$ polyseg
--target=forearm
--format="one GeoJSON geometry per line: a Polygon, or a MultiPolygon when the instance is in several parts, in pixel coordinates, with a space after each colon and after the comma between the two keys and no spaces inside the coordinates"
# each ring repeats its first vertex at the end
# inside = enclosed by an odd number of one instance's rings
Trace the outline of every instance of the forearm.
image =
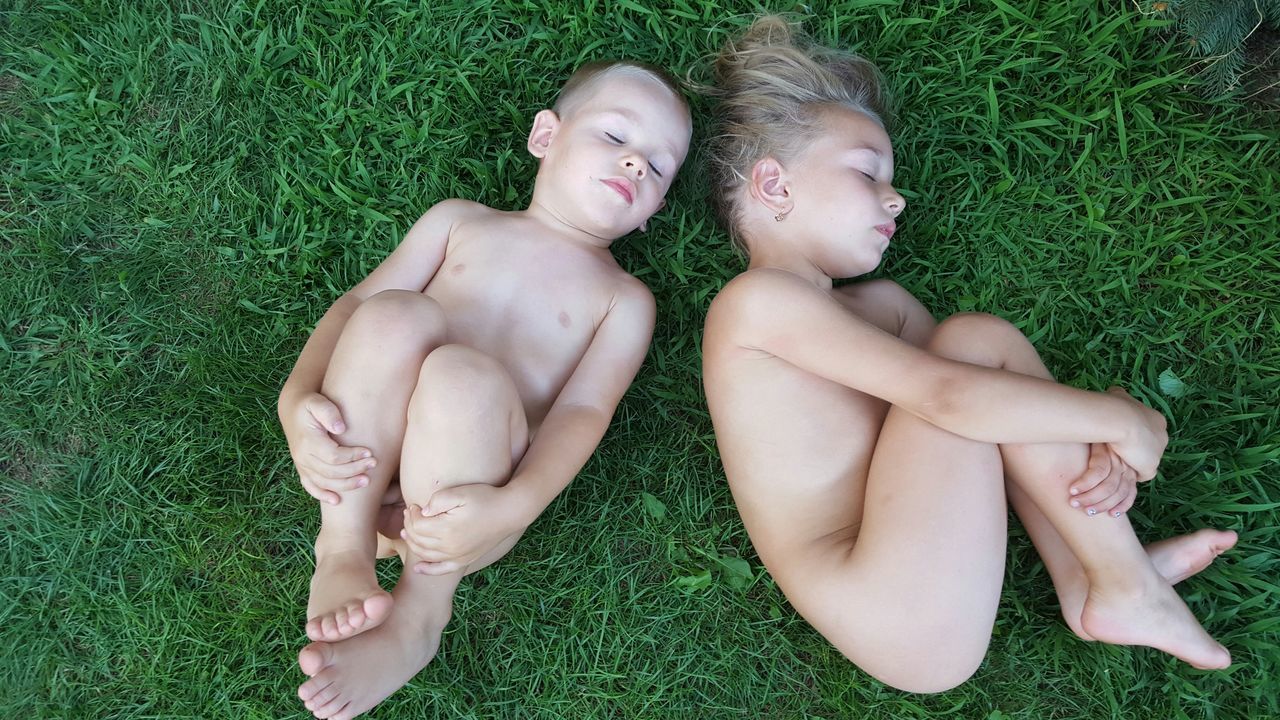
{"type": "Polygon", "coordinates": [[[1111,443],[1123,441],[1132,430],[1135,420],[1126,403],[1109,394],[1076,389],[1049,380],[1000,369],[953,362],[935,384],[934,400],[924,402],[916,414],[935,425],[963,437],[990,443],[1037,443],[1058,442],[1111,443]]]}
{"type": "Polygon", "coordinates": [[[280,400],[282,404],[288,397],[311,392],[319,392],[333,351],[345,325],[361,302],[359,298],[348,293],[339,298],[324,315],[306,343],[280,393],[280,400]]]}
{"type": "Polygon", "coordinates": [[[507,485],[519,507],[520,516],[525,525],[532,523],[567,486],[582,468],[595,450],[606,432],[610,418],[597,408],[582,406],[554,407],[537,431],[534,440],[507,485]]]}

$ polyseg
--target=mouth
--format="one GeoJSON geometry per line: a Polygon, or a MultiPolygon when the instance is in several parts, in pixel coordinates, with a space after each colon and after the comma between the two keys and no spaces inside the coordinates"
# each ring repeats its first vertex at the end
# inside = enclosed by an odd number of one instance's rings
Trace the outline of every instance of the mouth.
{"type": "Polygon", "coordinates": [[[625,201],[628,206],[633,205],[635,194],[635,187],[631,182],[623,178],[607,178],[600,181],[605,185],[617,192],[625,201]]]}
{"type": "Polygon", "coordinates": [[[891,239],[896,231],[896,223],[891,222],[889,223],[875,226],[876,230],[885,236],[886,239],[891,239]]]}

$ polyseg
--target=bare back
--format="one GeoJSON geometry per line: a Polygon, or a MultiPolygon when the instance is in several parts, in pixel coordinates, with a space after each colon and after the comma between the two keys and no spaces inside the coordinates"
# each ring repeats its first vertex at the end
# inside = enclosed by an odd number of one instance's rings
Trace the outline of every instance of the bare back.
{"type": "MultiPolygon", "coordinates": [[[[794,551],[819,543],[847,541],[856,535],[861,522],[866,476],[889,403],[813,374],[760,350],[752,349],[750,320],[729,312],[719,313],[713,302],[704,337],[704,382],[721,456],[734,497],[758,553],[775,576],[785,578],[788,563],[781,560],[795,557],[794,551]]],[[[832,291],[832,296],[848,311],[890,333],[919,345],[932,328],[932,320],[922,306],[901,288],[886,281],[873,281],[832,291]]]]}

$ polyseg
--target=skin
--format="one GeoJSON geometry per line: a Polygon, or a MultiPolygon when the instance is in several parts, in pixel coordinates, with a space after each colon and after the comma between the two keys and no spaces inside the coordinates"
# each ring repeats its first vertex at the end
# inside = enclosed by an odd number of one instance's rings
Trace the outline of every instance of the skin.
{"type": "Polygon", "coordinates": [[[1125,514],[1138,481],[1153,477],[1167,440],[1164,418],[1121,392],[1093,393],[1056,384],[1025,337],[1013,325],[992,316],[964,314],[939,323],[900,286],[881,280],[833,289],[833,278],[860,275],[878,266],[905,202],[892,186],[893,156],[888,137],[878,123],[854,109],[831,107],[819,111],[823,133],[797,157],[759,159],[740,198],[751,268],[724,287],[709,310],[704,341],[704,383],[726,473],[745,525],[761,558],[796,609],[853,662],[888,684],[908,691],[935,692],[954,687],[976,671],[990,639],[1004,568],[1007,505],[1011,502],[1042,556],[1058,591],[1067,623],[1082,637],[1111,643],[1154,646],[1202,669],[1228,667],[1230,655],[1202,629],[1170,585],[1202,568],[1236,541],[1234,533],[1207,530],[1142,548],[1125,514]]]}
{"type": "Polygon", "coordinates": [[[686,109],[668,89],[651,76],[611,72],[594,81],[564,117],[545,109],[535,117],[527,148],[540,162],[531,205],[524,211],[504,212],[462,200],[447,200],[428,210],[384,263],[334,304],[313,332],[280,396],[279,413],[304,487],[322,503],[306,634],[315,641],[301,651],[298,664],[309,677],[298,694],[315,717],[344,720],[365,712],[407,682],[435,656],[460,578],[501,558],[589,458],[645,355],[654,323],[654,301],[646,287],[619,267],[608,250],[614,240],[639,227],[658,209],[688,149],[691,127],[686,109]],[[390,595],[379,587],[374,574],[374,555],[399,552],[407,569],[390,595]]]}

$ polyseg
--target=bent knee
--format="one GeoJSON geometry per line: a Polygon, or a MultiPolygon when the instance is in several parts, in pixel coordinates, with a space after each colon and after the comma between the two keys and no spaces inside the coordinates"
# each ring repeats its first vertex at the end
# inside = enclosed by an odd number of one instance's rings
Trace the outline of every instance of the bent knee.
{"type": "Polygon", "coordinates": [[[945,647],[946,643],[939,638],[933,643],[923,643],[914,648],[904,648],[905,652],[879,654],[874,658],[856,658],[850,653],[843,654],[866,672],[887,685],[906,692],[925,694],[941,693],[952,689],[964,683],[976,673],[985,657],[987,642],[972,644],[961,647],[945,647]]]}
{"type": "Polygon", "coordinates": [[[1029,346],[1029,342],[1020,330],[1011,323],[999,317],[983,313],[958,313],[947,318],[938,325],[928,343],[927,348],[930,352],[961,361],[993,367],[1002,366],[1014,346],[1029,346]]]}
{"type": "Polygon", "coordinates": [[[385,290],[369,297],[363,301],[348,320],[347,328],[377,336],[395,338],[398,344],[413,344],[413,340],[438,340],[443,338],[446,328],[443,310],[436,301],[420,293],[406,290],[385,290]]]}
{"type": "Polygon", "coordinates": [[[450,344],[438,347],[427,356],[420,369],[418,387],[421,392],[415,394],[413,406],[421,410],[445,407],[454,412],[472,407],[478,410],[489,408],[505,399],[517,397],[513,382],[502,364],[487,354],[463,345],[450,344]]]}

